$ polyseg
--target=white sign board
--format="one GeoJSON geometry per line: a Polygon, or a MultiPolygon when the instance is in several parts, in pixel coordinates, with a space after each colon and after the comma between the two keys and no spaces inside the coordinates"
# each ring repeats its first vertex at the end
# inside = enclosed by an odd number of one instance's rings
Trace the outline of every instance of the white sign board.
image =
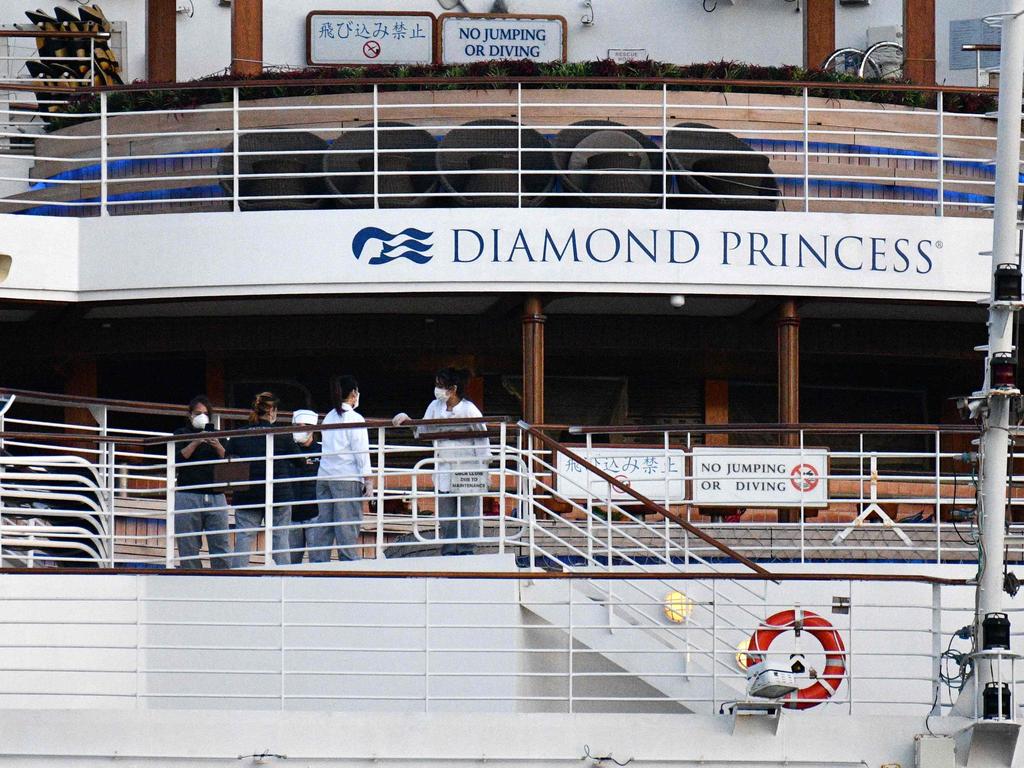
{"type": "MultiPolygon", "coordinates": [[[[669,502],[683,501],[685,488],[683,471],[685,454],[682,450],[655,448],[602,448],[575,449],[580,456],[602,470],[655,502],[665,502],[667,493],[669,502]]],[[[609,498],[609,483],[576,461],[558,453],[556,457],[556,469],[559,479],[559,493],[570,498],[581,498],[591,494],[596,500],[609,498]]],[[[612,485],[610,499],[618,501],[633,499],[630,495],[612,485]]]]}
{"type": "Polygon", "coordinates": [[[828,502],[827,480],[828,468],[828,450],[822,449],[694,447],[692,461],[693,503],[699,506],[762,507],[825,507],[828,502]]]}
{"type": "Polygon", "coordinates": [[[618,64],[624,64],[633,61],[641,61],[649,59],[648,50],[646,49],[614,48],[608,50],[608,58],[618,64]]]}
{"type": "Polygon", "coordinates": [[[351,64],[429,64],[433,62],[434,29],[435,19],[431,13],[408,13],[317,11],[307,15],[307,61],[310,65],[351,64]]]}
{"type": "Polygon", "coordinates": [[[312,295],[386,293],[469,293],[571,291],[583,293],[682,295],[776,295],[975,303],[990,292],[991,259],[978,253],[991,247],[992,220],[945,217],[816,213],[649,210],[531,209],[528,218],[513,209],[451,209],[315,210],[125,216],[67,219],[0,214],[0,234],[13,261],[9,277],[0,286],[0,298],[96,301],[195,296],[312,295]],[[42,244],[53,243],[60,224],[59,246],[71,262],[59,267],[42,244]],[[202,244],[183,250],[181,242],[202,244]]]}
{"type": "Polygon", "coordinates": [[[440,62],[445,64],[495,60],[531,60],[537,62],[564,61],[566,56],[565,44],[566,22],[563,17],[471,14],[442,14],[439,19],[440,62]]]}

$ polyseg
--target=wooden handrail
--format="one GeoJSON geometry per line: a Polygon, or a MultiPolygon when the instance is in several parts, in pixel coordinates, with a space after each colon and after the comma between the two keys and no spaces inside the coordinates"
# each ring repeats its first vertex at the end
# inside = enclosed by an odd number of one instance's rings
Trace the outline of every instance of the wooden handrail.
{"type": "Polygon", "coordinates": [[[697,527],[681,516],[656,503],[582,457],[523,421],[518,421],[518,428],[543,443],[548,449],[566,456],[619,491],[628,495],[650,512],[672,521],[726,555],[747,567],[764,578],[773,580],[774,576],[761,566],[697,527]]]}
{"type": "MultiPolygon", "coordinates": [[[[367,78],[245,79],[209,81],[91,86],[73,89],[77,94],[191,90],[214,90],[228,88],[283,88],[386,86],[417,86],[434,85],[447,90],[453,85],[467,86],[476,85],[487,86],[492,89],[497,85],[517,86],[522,85],[583,86],[660,85],[685,88],[748,88],[793,89],[922,93],[939,93],[973,95],[981,94],[998,96],[998,89],[986,87],[865,83],[751,80],[730,80],[714,78],[598,77],[568,77],[538,76],[524,78],[502,77],[451,77],[367,78]]],[[[4,88],[11,90],[41,90],[30,85],[4,84],[4,88]]]]}
{"type": "Polygon", "coordinates": [[[567,427],[570,434],[589,435],[635,434],[642,433],[680,433],[753,434],[806,432],[832,434],[863,433],[867,434],[928,433],[940,432],[962,434],[972,434],[978,431],[977,427],[970,425],[959,425],[853,423],[849,424],[823,423],[735,423],[731,424],[681,424],[584,426],[578,425],[567,427]]]}

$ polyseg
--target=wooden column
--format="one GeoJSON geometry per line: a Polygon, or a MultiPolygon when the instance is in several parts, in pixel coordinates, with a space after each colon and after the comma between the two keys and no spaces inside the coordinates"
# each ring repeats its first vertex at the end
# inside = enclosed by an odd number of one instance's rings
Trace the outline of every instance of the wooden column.
{"type": "Polygon", "coordinates": [[[804,64],[810,68],[819,68],[836,48],[835,41],[836,0],[805,0],[804,23],[804,64]]]}
{"type": "Polygon", "coordinates": [[[151,82],[176,82],[176,0],[146,0],[146,39],[147,79],[151,82]]]}
{"type": "Polygon", "coordinates": [[[905,60],[904,76],[916,84],[925,85],[934,85],[936,73],[936,54],[935,50],[936,26],[935,0],[904,0],[903,7],[904,56],[905,60]]]}
{"type": "Polygon", "coordinates": [[[531,424],[541,424],[544,420],[544,325],[546,321],[541,298],[536,295],[529,295],[524,300],[522,321],[523,351],[523,419],[531,424]]]}
{"type": "MultiPolygon", "coordinates": [[[[65,383],[65,394],[75,396],[94,398],[98,396],[98,371],[96,359],[76,358],[69,361],[65,383]]],[[[65,411],[65,423],[94,427],[98,424],[88,409],[68,407],[65,411]]],[[[91,444],[82,444],[88,447],[95,447],[91,444]]]]}
{"type": "Polygon", "coordinates": [[[247,76],[258,75],[262,72],[263,50],[263,0],[232,0],[231,59],[232,74],[238,76],[247,76]]]}
{"type": "MultiPolygon", "coordinates": [[[[728,380],[712,380],[705,380],[705,424],[712,425],[729,423],[729,393],[728,380]]],[[[727,434],[710,433],[706,437],[705,444],[721,446],[728,445],[729,439],[727,434]]]]}
{"type": "Polygon", "coordinates": [[[222,357],[208,354],[206,358],[205,373],[205,393],[213,405],[222,407],[226,405],[226,378],[224,361],[222,357]]]}
{"type": "MultiPolygon", "coordinates": [[[[796,423],[800,422],[799,407],[799,328],[800,322],[795,300],[787,299],[782,302],[777,323],[778,357],[778,422],[783,423],[796,423]]],[[[799,438],[795,435],[788,435],[783,444],[797,444],[799,438]]]]}

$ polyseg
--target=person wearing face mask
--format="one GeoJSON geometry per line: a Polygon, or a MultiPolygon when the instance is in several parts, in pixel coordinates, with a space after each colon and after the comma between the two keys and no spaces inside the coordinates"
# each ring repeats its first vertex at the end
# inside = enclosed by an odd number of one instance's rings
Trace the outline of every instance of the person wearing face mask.
{"type": "MultiPolygon", "coordinates": [[[[293,483],[292,526],[289,538],[290,560],[293,565],[302,563],[305,552],[310,545],[309,536],[310,529],[302,523],[308,523],[317,517],[319,513],[316,494],[316,484],[321,460],[322,444],[315,439],[316,434],[313,430],[291,433],[300,454],[292,460],[293,477],[300,478],[293,483]]],[[[302,427],[315,426],[318,422],[317,413],[311,410],[295,410],[292,417],[292,424],[302,427]]]]}
{"type": "MultiPolygon", "coordinates": [[[[276,422],[278,413],[278,399],[272,392],[261,392],[254,398],[247,428],[255,434],[230,438],[227,451],[234,457],[248,460],[250,481],[234,492],[235,526],[234,567],[246,567],[250,561],[251,551],[258,532],[263,529],[266,509],[266,474],[267,440],[262,431],[276,422]]],[[[272,558],[277,565],[290,564],[289,545],[289,534],[291,523],[291,506],[294,496],[292,483],[287,480],[292,477],[292,457],[299,452],[291,433],[276,433],[273,437],[273,506],[271,530],[272,558]]]]}
{"type": "Polygon", "coordinates": [[[225,495],[214,490],[214,465],[209,463],[225,457],[225,449],[219,440],[203,434],[216,431],[211,423],[212,407],[207,397],[200,395],[191,400],[188,406],[187,424],[174,431],[174,435],[190,436],[195,435],[194,439],[176,442],[176,489],[174,495],[174,524],[180,567],[184,569],[201,569],[203,565],[199,555],[205,533],[211,567],[218,570],[230,568],[230,561],[226,556],[229,551],[228,514],[225,495]]]}
{"type": "MultiPolygon", "coordinates": [[[[481,537],[482,495],[486,490],[487,468],[490,453],[489,440],[485,436],[477,438],[434,439],[435,457],[434,487],[437,492],[437,516],[440,523],[440,536],[444,541],[441,551],[443,555],[460,555],[473,554],[475,550],[472,540],[481,537]]],[[[435,375],[434,398],[426,409],[423,419],[430,420],[482,418],[482,412],[464,395],[469,372],[448,367],[441,370],[435,375]]],[[[486,424],[470,424],[436,425],[415,429],[416,437],[448,432],[486,432],[486,424]]],[[[405,412],[393,417],[393,425],[398,426],[412,420],[405,412]]]]}
{"type": "MultiPolygon", "coordinates": [[[[366,428],[354,428],[323,430],[322,435],[323,452],[318,474],[317,491],[319,514],[307,534],[310,542],[310,562],[328,562],[331,558],[331,550],[336,544],[339,561],[359,560],[358,540],[363,513],[363,500],[371,495],[373,486],[369,453],[369,436],[366,428]]],[[[324,418],[323,426],[334,424],[362,424],[365,420],[356,410],[359,404],[359,390],[357,381],[351,375],[337,376],[332,382],[332,397],[335,408],[324,418]]]]}

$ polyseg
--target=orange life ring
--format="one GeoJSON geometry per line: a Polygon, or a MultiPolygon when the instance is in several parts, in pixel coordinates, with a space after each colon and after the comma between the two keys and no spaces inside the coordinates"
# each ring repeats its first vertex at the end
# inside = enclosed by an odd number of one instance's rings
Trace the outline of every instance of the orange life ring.
{"type": "Polygon", "coordinates": [[[809,685],[787,696],[783,705],[788,708],[801,710],[811,708],[826,701],[833,696],[841,684],[846,672],[846,651],[839,632],[824,618],[810,611],[795,609],[776,613],[760,625],[751,638],[747,654],[746,667],[764,660],[763,655],[777,636],[791,629],[795,629],[798,621],[803,629],[815,637],[821,644],[826,656],[825,670],[809,685]]]}

